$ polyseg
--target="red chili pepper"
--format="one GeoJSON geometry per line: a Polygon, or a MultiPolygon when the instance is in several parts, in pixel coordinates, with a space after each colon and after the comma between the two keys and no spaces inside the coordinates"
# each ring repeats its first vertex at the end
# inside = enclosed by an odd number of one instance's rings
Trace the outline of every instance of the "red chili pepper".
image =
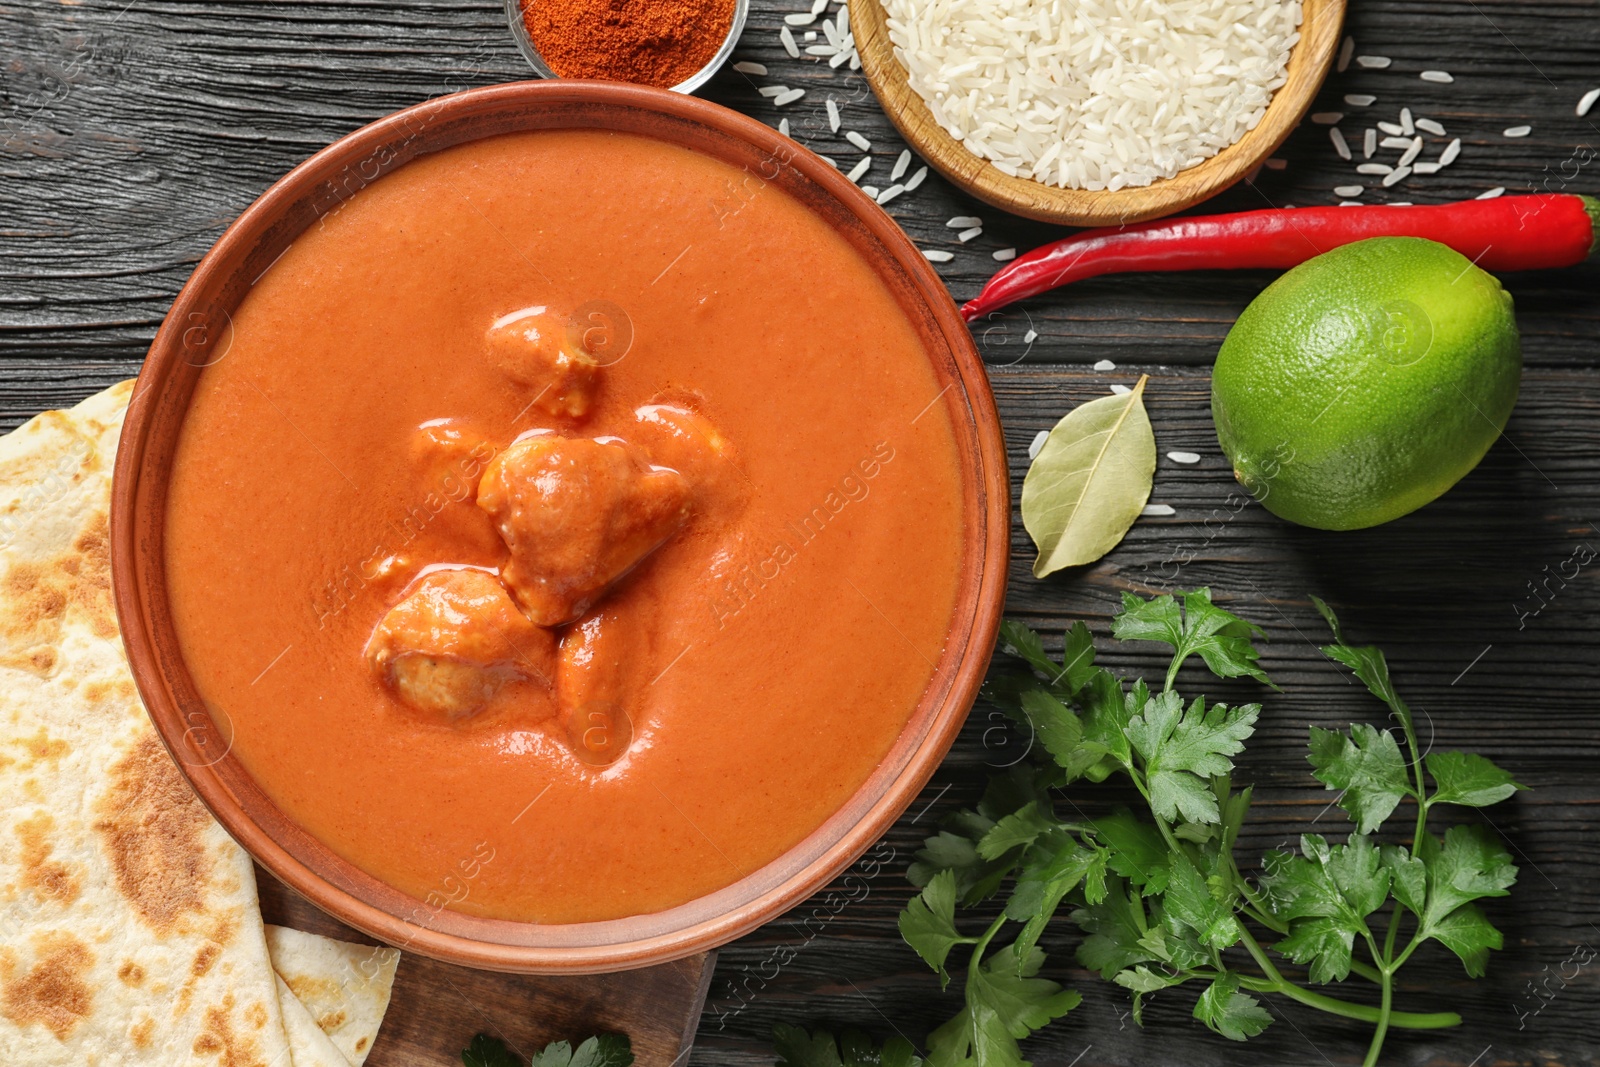
{"type": "Polygon", "coordinates": [[[1086,231],[1039,248],[1000,269],[961,313],[968,322],[1022,299],[1074,281],[1110,273],[1207,269],[1289,268],[1341,245],[1380,236],[1422,237],[1446,244],[1490,272],[1566,267],[1582,262],[1595,251],[1600,200],[1574,194],[1537,194],[1427,206],[1381,206],[1274,209],[1204,217],[1183,217],[1086,231]]]}

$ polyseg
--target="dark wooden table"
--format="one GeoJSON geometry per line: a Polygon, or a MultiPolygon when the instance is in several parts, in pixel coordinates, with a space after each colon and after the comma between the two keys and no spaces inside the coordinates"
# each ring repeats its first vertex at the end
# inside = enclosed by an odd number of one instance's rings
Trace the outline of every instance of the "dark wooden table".
{"type": "MultiPolygon", "coordinates": [[[[1592,267],[1512,279],[1527,360],[1522,397],[1504,439],[1455,491],[1420,513],[1376,530],[1336,536],[1287,526],[1253,504],[1233,513],[1232,482],[1208,419],[1208,367],[1231,321],[1269,278],[1260,274],[1109,278],[1034,301],[980,331],[1019,480],[1030,440],[1072,406],[1146,371],[1159,449],[1199,452],[1198,466],[1159,465],[1154,498],[1176,514],[1140,522],[1124,544],[1100,564],[1041,583],[1027,575],[1031,549],[1017,525],[1009,612],[1053,629],[1081,617],[1101,636],[1120,592],[1164,575],[1180,586],[1211,585],[1219,600],[1267,627],[1266,665],[1285,689],[1270,699],[1244,770],[1258,789],[1247,849],[1267,850],[1313,823],[1328,800],[1302,762],[1306,725],[1379,719],[1378,707],[1312,647],[1321,632],[1305,594],[1317,591],[1343,611],[1348,629],[1387,648],[1400,685],[1436,730],[1436,745],[1481,750],[1533,788],[1488,813],[1523,867],[1514,896],[1487,909],[1508,940],[1484,981],[1468,982],[1453,957],[1431,948],[1406,969],[1400,997],[1408,1008],[1461,1010],[1467,1023],[1450,1033],[1391,1036],[1387,1063],[1600,1064],[1600,963],[1547,983],[1580,944],[1599,945],[1600,591],[1593,566],[1564,583],[1546,580],[1581,545],[1600,546],[1599,271],[1592,267]]],[[[227,223],[276,177],[316,149],[382,114],[445,91],[525,77],[498,3],[475,0],[292,2],[149,0],[13,0],[0,5],[0,414],[5,428],[132,374],[183,279],[227,223]]],[[[1341,110],[1344,93],[1374,93],[1384,119],[1404,105],[1440,121],[1465,144],[1456,165],[1366,198],[1432,202],[1471,196],[1494,186],[1596,191],[1597,121],[1574,116],[1577,98],[1600,82],[1600,4],[1576,0],[1354,3],[1348,26],[1364,53],[1393,57],[1393,67],[1333,75],[1315,110],[1341,110]],[[1419,81],[1422,69],[1451,71],[1453,85],[1419,81]],[[1526,122],[1532,136],[1507,140],[1500,131],[1526,122]]],[[[921,1037],[956,1005],[898,938],[893,921],[909,894],[902,872],[922,836],[951,808],[974,801],[988,765],[1011,759],[980,706],[944,768],[856,878],[724,950],[691,1064],[769,1064],[772,1024],[798,1020],[921,1037]]],[[[1141,1032],[1127,1016],[1127,996],[1070,964],[1074,935],[1064,925],[1045,938],[1054,975],[1085,993],[1085,1005],[1027,1046],[1038,1065],[1359,1063],[1365,1037],[1295,1004],[1272,1003],[1278,1023],[1246,1046],[1222,1041],[1187,1020],[1187,1001],[1157,997],[1141,1032]]],[[[859,74],[785,56],[776,29],[800,0],[757,0],[738,58],[767,64],[766,79],[724,71],[704,95],[774,124],[788,116],[798,140],[849,165],[860,154],[827,128],[823,100],[837,98],[847,125],[869,137],[879,180],[902,147],[859,74]],[[756,87],[775,82],[808,89],[804,99],[779,111],[756,87]]],[[[960,300],[975,293],[1001,247],[1030,248],[1056,232],[985,208],[935,178],[887,208],[923,247],[956,253],[940,270],[960,300]],[[984,218],[985,234],[962,246],[945,220],[970,213],[984,218]]],[[[1287,163],[1218,198],[1215,209],[1330,203],[1354,172],[1333,154],[1325,128],[1307,123],[1280,153],[1287,163]]],[[[1112,656],[1129,671],[1152,663],[1112,656]]]]}

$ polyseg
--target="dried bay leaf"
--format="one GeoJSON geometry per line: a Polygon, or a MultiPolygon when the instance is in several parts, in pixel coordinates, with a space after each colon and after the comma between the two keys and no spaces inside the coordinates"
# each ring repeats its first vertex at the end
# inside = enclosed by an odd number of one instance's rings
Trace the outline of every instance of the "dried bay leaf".
{"type": "Polygon", "coordinates": [[[1131,393],[1106,396],[1078,406],[1055,425],[1029,468],[1023,484],[1021,506],[1023,523],[1039,552],[1032,571],[1039,579],[1065,567],[1087,564],[1101,558],[1123,538],[1149,499],[1157,457],[1154,434],[1141,398],[1149,376],[1142,376],[1131,393]]]}

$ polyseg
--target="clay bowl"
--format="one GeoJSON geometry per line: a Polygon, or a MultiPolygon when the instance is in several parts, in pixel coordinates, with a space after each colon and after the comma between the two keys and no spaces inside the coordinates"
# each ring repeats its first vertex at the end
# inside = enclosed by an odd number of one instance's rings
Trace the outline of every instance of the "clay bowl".
{"type": "Polygon", "coordinates": [[[1260,123],[1237,142],[1202,163],[1144,187],[1105,191],[1066,189],[1007,175],[957,142],[936,121],[924,100],[910,87],[906,70],[894,56],[882,0],[848,0],[851,25],[866,76],[888,116],[913,148],[950,181],[978,199],[1012,213],[1032,219],[1071,226],[1114,226],[1159,217],[1188,208],[1223,191],[1263,164],[1304,118],[1331,67],[1339,41],[1347,0],[1302,0],[1301,38],[1291,51],[1286,83],[1276,91],[1260,123]]]}
{"type": "Polygon", "coordinates": [[[535,973],[598,973],[661,963],[720,945],[779,915],[829,882],[878,839],[916,796],[944,756],[973,702],[994,644],[1005,586],[1010,508],[1006,456],[986,372],[952,300],[925,259],[885,213],[826,162],[756,121],[683,94],[614,83],[555,81],[502,85],[439,98],[380,120],[333,144],[290,172],[244,212],[195,269],[154,339],[129,409],[115,468],[112,513],[112,563],[115,600],[134,677],[154,725],[198,795],[235,839],[278,878],[333,916],[387,943],[447,961],[486,969],[535,973]],[[920,333],[944,394],[965,463],[967,540],[958,605],[949,639],[927,690],[887,758],[839,811],[791,851],[731,886],[668,911],[603,922],[561,925],[522,923],[467,916],[406,896],[345,862],[284,816],[229,750],[228,724],[214,720],[195,689],[172,626],[164,573],[163,529],[169,468],[191,395],[207,364],[225,355],[232,313],[253,283],[300,233],[365,185],[419,155],[507,132],[570,127],[603,128],[650,135],[727,161],[779,186],[828,220],[874,263],[920,333]]]}

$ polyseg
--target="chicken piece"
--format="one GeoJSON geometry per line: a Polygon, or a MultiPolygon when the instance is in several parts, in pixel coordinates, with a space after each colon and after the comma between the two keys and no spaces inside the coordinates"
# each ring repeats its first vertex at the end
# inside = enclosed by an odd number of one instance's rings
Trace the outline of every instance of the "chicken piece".
{"type": "Polygon", "coordinates": [[[511,556],[502,571],[503,580],[530,619],[540,626],[557,626],[578,618],[612,585],[681,528],[689,514],[689,489],[681,475],[670,469],[651,466],[642,450],[616,438],[592,439],[539,435],[517,441],[491,462],[479,485],[478,504],[491,516],[511,556]]]}
{"type": "Polygon", "coordinates": [[[474,714],[514,687],[529,687],[548,696],[554,665],[555,643],[552,633],[532,625],[517,608],[496,576],[484,571],[464,568],[431,571],[413,583],[402,600],[381,619],[364,649],[369,668],[408,705],[455,721],[474,714]]]}
{"type": "Polygon", "coordinates": [[[490,358],[512,381],[536,392],[530,404],[553,416],[581,419],[588,413],[600,384],[602,366],[573,334],[564,318],[541,306],[501,318],[491,327],[486,337],[490,358]]]}
{"type": "Polygon", "coordinates": [[[728,475],[735,458],[733,446],[711,421],[693,409],[675,404],[657,403],[641,406],[633,412],[637,425],[633,438],[649,455],[653,463],[676,470],[696,489],[721,480],[728,475]]]}
{"type": "Polygon", "coordinates": [[[475,496],[477,481],[488,461],[494,454],[496,447],[458,418],[440,418],[421,423],[411,439],[411,457],[414,464],[423,474],[423,484],[428,492],[436,493],[454,503],[475,496]]]}
{"type": "Polygon", "coordinates": [[[560,641],[556,673],[556,689],[559,714],[573,752],[582,761],[597,765],[612,764],[626,752],[633,738],[632,720],[627,710],[630,672],[630,652],[636,653],[624,635],[624,623],[613,613],[596,612],[570,627],[560,641]]]}

